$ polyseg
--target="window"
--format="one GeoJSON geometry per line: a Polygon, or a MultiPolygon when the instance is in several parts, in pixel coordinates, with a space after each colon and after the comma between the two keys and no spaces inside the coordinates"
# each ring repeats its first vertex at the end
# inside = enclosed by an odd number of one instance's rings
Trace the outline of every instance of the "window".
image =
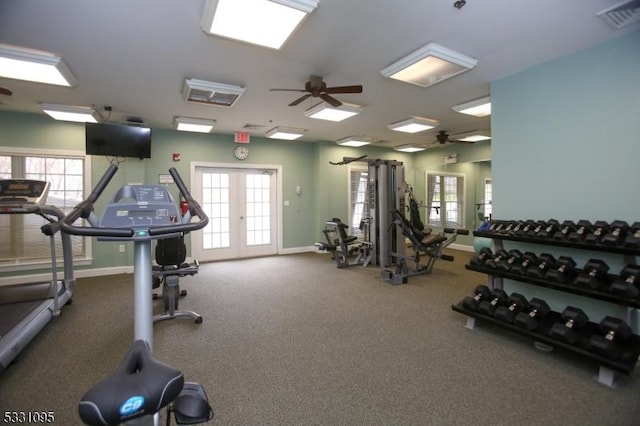
{"type": "MultiPolygon", "coordinates": [[[[0,178],[29,179],[43,180],[51,182],[46,204],[56,206],[66,214],[70,212],[84,197],[86,183],[84,177],[89,173],[85,163],[84,153],[73,153],[20,149],[20,153],[9,148],[0,148],[0,178]]],[[[0,239],[8,243],[0,245],[0,265],[12,269],[19,265],[51,264],[50,244],[47,237],[41,231],[41,226],[48,222],[43,218],[33,214],[21,215],[0,215],[0,239]]],[[[73,257],[78,260],[88,258],[90,250],[82,236],[71,236],[73,257]]],[[[60,238],[56,238],[56,256],[62,260],[62,250],[60,238]]]]}
{"type": "Polygon", "coordinates": [[[492,214],[492,183],[491,179],[485,179],[484,190],[484,218],[491,218],[492,214]]]}
{"type": "Polygon", "coordinates": [[[368,175],[368,169],[364,168],[360,169],[355,168],[351,168],[349,174],[349,197],[350,201],[349,230],[349,234],[355,236],[362,237],[362,231],[360,228],[360,224],[363,219],[368,217],[367,189],[368,175]]]}
{"type": "Polygon", "coordinates": [[[427,175],[427,226],[460,228],[464,228],[464,175],[429,173],[427,175]]]}

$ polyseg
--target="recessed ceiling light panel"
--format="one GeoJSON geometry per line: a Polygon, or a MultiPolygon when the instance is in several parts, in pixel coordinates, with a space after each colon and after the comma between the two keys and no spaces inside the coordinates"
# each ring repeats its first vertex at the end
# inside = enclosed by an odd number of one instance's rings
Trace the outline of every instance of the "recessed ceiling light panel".
{"type": "Polygon", "coordinates": [[[392,130],[397,131],[408,133],[415,133],[431,129],[436,127],[439,125],[439,121],[427,118],[421,117],[411,117],[411,118],[394,123],[388,125],[387,127],[392,130]]]}
{"type": "Polygon", "coordinates": [[[322,102],[305,111],[305,116],[310,118],[319,119],[337,122],[341,121],[361,113],[361,108],[356,105],[344,103],[339,107],[335,108],[325,102],[322,102]]]}
{"type": "Polygon", "coordinates": [[[414,84],[423,87],[427,87],[455,76],[471,69],[477,65],[478,61],[475,59],[434,43],[430,43],[423,47],[393,63],[381,71],[382,75],[386,77],[414,84]]]}
{"type": "Polygon", "coordinates": [[[304,130],[300,129],[284,127],[275,127],[267,132],[266,135],[269,138],[275,139],[294,140],[299,138],[304,135],[304,130]]]}
{"type": "Polygon", "coordinates": [[[477,99],[467,102],[453,106],[452,109],[457,112],[465,114],[472,115],[478,117],[482,117],[487,116],[491,114],[491,101],[489,96],[477,99]]]}
{"type": "Polygon", "coordinates": [[[491,134],[489,130],[474,130],[472,131],[456,134],[449,136],[451,140],[467,142],[477,142],[491,139],[491,134]]]}
{"type": "Polygon", "coordinates": [[[317,7],[318,0],[207,0],[204,10],[201,26],[205,32],[275,49],[279,49],[304,18],[317,7]]]}
{"type": "Polygon", "coordinates": [[[76,79],[62,58],[51,53],[8,45],[4,44],[0,44],[0,77],[71,87],[76,85],[76,79]]]}
{"type": "Polygon", "coordinates": [[[45,113],[54,119],[62,121],[83,122],[98,123],[98,116],[96,112],[93,108],[82,106],[73,106],[45,103],[41,103],[40,106],[45,113]]]}
{"type": "Polygon", "coordinates": [[[210,120],[197,118],[179,117],[175,117],[175,123],[177,131],[184,131],[204,133],[209,133],[212,129],[215,124],[215,120],[210,120]]]}
{"type": "Polygon", "coordinates": [[[359,147],[367,145],[372,143],[372,139],[368,137],[356,136],[351,136],[338,140],[337,143],[338,145],[352,147],[359,147]]]}

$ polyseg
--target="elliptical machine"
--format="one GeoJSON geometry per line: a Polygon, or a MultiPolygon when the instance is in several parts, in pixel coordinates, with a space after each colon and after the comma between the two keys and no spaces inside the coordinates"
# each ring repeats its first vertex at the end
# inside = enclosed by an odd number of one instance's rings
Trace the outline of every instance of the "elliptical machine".
{"type": "Polygon", "coordinates": [[[175,168],[168,169],[188,207],[187,211],[182,217],[169,192],[162,185],[126,185],[119,189],[100,217],[95,214],[93,206],[119,168],[115,165],[111,165],[88,197],[60,222],[61,229],[68,234],[98,237],[98,241],[134,241],[134,343],[116,372],[99,382],[84,395],[79,404],[79,416],[88,425],[115,425],[125,423],[129,424],[158,426],[160,422],[159,411],[166,406],[175,414],[177,424],[201,423],[210,420],[213,414],[203,388],[196,383],[185,383],[181,370],[157,361],[152,357],[153,339],[153,306],[151,240],[178,237],[189,232],[204,228],[209,220],[199,204],[193,198],[175,168]],[[88,226],[76,226],[72,224],[79,218],[87,219],[88,226]],[[193,217],[199,218],[197,222],[191,222],[193,217]]]}

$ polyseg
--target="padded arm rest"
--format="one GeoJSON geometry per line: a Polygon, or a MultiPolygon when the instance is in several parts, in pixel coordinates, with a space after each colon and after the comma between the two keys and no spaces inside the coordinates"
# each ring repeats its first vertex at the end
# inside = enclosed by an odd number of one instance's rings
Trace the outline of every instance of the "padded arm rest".
{"type": "Polygon", "coordinates": [[[79,405],[79,415],[83,422],[89,425],[118,425],[125,421],[146,415],[151,415],[157,412],[176,398],[180,393],[184,384],[184,377],[181,371],[173,367],[155,360],[145,340],[137,340],[133,344],[123,361],[115,372],[92,387],[81,399],[79,405]]]}

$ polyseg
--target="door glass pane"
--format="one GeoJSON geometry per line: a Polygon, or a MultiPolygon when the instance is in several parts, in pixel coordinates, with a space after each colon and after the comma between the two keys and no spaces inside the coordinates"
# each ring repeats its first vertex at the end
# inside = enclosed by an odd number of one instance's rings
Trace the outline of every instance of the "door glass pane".
{"type": "Polygon", "coordinates": [[[225,248],[230,246],[229,224],[230,220],[229,201],[229,173],[202,173],[202,174],[202,186],[203,198],[202,207],[210,220],[208,224],[203,230],[202,236],[203,240],[202,244],[204,249],[225,248]]]}
{"type": "Polygon", "coordinates": [[[246,222],[247,228],[246,240],[248,246],[263,245],[270,244],[271,233],[270,224],[270,178],[270,174],[258,173],[253,174],[249,173],[246,176],[246,222]]]}

